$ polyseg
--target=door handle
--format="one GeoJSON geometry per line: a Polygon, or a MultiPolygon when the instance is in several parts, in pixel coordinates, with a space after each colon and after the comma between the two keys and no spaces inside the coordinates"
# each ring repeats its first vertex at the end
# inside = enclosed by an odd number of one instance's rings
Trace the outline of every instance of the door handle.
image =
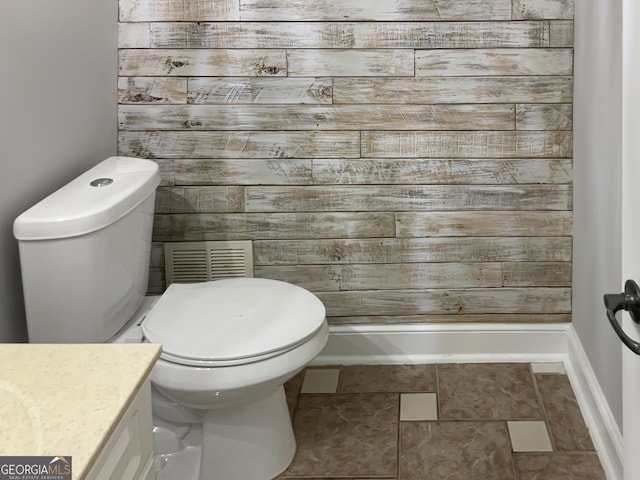
{"type": "Polygon", "coordinates": [[[625,283],[625,292],[618,294],[604,294],[604,301],[607,317],[617,335],[624,344],[632,351],[636,354],[640,356],[640,343],[630,338],[624,331],[615,316],[618,311],[623,310],[628,311],[632,319],[636,323],[640,323],[640,288],[636,282],[628,279],[625,283]]]}

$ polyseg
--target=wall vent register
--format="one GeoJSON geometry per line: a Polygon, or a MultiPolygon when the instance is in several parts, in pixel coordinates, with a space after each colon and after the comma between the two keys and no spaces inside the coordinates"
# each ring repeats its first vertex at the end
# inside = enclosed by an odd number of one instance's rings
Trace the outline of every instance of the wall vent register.
{"type": "Polygon", "coordinates": [[[253,277],[253,262],[252,241],[217,241],[195,242],[164,242],[166,279],[167,285],[174,283],[190,283],[236,277],[253,277]]]}

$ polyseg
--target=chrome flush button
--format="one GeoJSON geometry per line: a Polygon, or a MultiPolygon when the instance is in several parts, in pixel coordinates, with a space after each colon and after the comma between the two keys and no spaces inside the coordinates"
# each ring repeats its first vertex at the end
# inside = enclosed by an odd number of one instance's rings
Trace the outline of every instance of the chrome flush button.
{"type": "Polygon", "coordinates": [[[94,180],[90,182],[90,185],[94,187],[101,187],[109,185],[113,183],[113,179],[104,177],[106,178],[99,178],[94,180]]]}

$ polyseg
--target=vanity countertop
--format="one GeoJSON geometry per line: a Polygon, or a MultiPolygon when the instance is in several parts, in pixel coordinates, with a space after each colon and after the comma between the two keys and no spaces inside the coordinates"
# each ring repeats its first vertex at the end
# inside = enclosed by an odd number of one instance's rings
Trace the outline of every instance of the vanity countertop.
{"type": "Polygon", "coordinates": [[[160,353],[162,347],[157,344],[0,344],[0,456],[40,455],[45,456],[72,456],[72,479],[84,478],[133,398],[147,377],[160,353]]]}

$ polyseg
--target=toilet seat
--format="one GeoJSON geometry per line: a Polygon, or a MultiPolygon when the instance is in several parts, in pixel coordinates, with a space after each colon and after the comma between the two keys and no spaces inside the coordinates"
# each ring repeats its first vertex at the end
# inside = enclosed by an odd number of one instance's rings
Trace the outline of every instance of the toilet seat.
{"type": "Polygon", "coordinates": [[[321,301],[310,292],[300,287],[276,280],[252,278],[236,278],[191,284],[171,284],[151,310],[140,326],[147,341],[163,344],[162,358],[167,361],[184,365],[203,367],[219,367],[252,363],[278,355],[295,348],[315,335],[325,322],[325,308],[321,301]]]}

